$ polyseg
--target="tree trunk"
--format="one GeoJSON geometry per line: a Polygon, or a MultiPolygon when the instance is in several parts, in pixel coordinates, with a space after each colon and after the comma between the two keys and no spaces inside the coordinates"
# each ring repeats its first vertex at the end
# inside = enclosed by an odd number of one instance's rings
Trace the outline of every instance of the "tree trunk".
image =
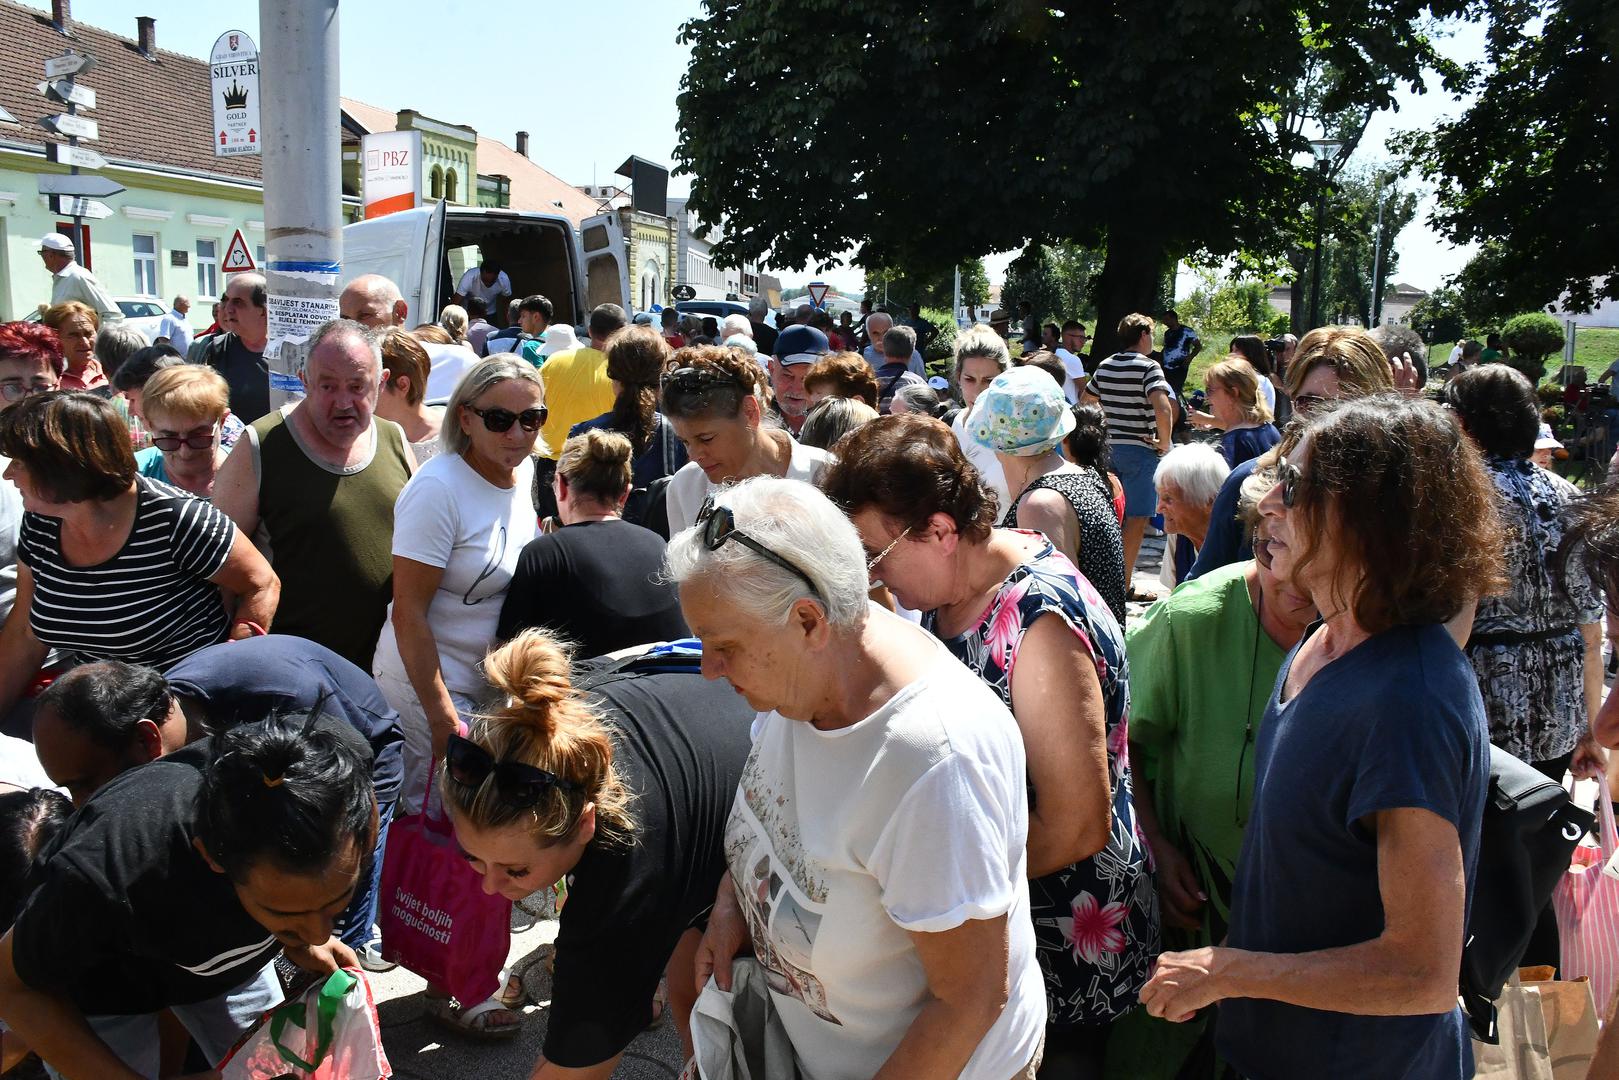
{"type": "MultiPolygon", "coordinates": [[[[1162,245],[1134,237],[1129,243],[1108,243],[1105,263],[1097,279],[1094,298],[1097,312],[1096,330],[1092,340],[1092,359],[1097,362],[1119,351],[1118,323],[1128,314],[1139,312],[1156,318],[1169,256],[1162,245]]],[[[1131,235],[1131,231],[1139,227],[1140,221],[1132,221],[1110,232],[1110,237],[1131,235]]]]}
{"type": "Polygon", "coordinates": [[[1289,249],[1288,262],[1294,274],[1290,290],[1290,332],[1301,338],[1308,328],[1305,326],[1308,316],[1307,310],[1309,255],[1301,249],[1289,249]]]}

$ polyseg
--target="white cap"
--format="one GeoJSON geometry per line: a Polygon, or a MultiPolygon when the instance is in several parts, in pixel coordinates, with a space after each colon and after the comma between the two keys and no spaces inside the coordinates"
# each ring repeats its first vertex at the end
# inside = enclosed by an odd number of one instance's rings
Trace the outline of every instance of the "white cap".
{"type": "Polygon", "coordinates": [[[39,242],[37,250],[73,254],[75,250],[75,245],[69,237],[60,233],[52,233],[43,237],[39,242]]]}
{"type": "Polygon", "coordinates": [[[1555,449],[1561,449],[1564,445],[1555,437],[1549,424],[1542,423],[1539,428],[1536,441],[1534,445],[1534,450],[1555,449]]]}

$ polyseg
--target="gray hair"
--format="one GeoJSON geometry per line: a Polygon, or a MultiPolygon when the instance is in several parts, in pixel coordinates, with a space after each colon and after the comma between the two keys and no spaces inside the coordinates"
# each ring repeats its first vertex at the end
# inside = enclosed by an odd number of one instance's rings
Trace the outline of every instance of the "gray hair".
{"type": "Polygon", "coordinates": [[[1237,517],[1243,524],[1246,532],[1251,536],[1260,521],[1259,504],[1276,484],[1276,475],[1273,469],[1257,468],[1240,484],[1237,517]]]}
{"type": "Polygon", "coordinates": [[[1230,467],[1221,453],[1204,443],[1187,443],[1175,447],[1160,460],[1153,477],[1155,488],[1160,490],[1167,484],[1173,486],[1186,501],[1211,507],[1230,471],[1230,467]]]}
{"type": "Polygon", "coordinates": [[[102,327],[98,332],[94,345],[94,354],[109,376],[116,372],[123,362],[136,352],[148,346],[148,341],[140,331],[123,323],[113,323],[102,327]]]}
{"type": "MultiPolygon", "coordinates": [[[[460,407],[469,405],[497,383],[515,379],[530,382],[541,389],[543,403],[543,381],[538,370],[527,361],[508,351],[491,355],[466,372],[449,399],[441,426],[440,443],[444,454],[462,454],[470,441],[460,424],[460,407]]],[[[542,434],[536,441],[534,453],[547,457],[549,451],[542,434]]]]}
{"type": "Polygon", "coordinates": [[[909,383],[898,388],[894,393],[894,399],[903,400],[907,408],[911,411],[938,418],[941,411],[941,402],[936,391],[926,383],[909,383]]]}
{"type": "Polygon", "coordinates": [[[310,368],[317,349],[330,339],[335,343],[344,341],[360,343],[371,355],[376,368],[379,387],[384,366],[381,350],[381,338],[371,329],[356,321],[339,318],[328,321],[317,328],[309,338],[308,349],[303,362],[305,372],[310,368]]]}
{"type": "Polygon", "coordinates": [[[954,359],[954,380],[959,383],[962,364],[966,359],[981,358],[993,361],[1001,373],[1011,368],[1011,357],[1005,340],[988,325],[979,323],[957,336],[954,359]]]}
{"type": "Polygon", "coordinates": [[[758,320],[762,322],[766,314],[768,307],[768,303],[766,297],[762,294],[756,294],[748,301],[748,307],[750,314],[757,316],[758,320]]]}
{"type": "Polygon", "coordinates": [[[666,549],[665,576],[678,585],[702,576],[738,608],[772,622],[786,624],[795,603],[806,598],[821,607],[832,626],[848,630],[862,625],[867,614],[869,584],[864,550],[852,522],[819,489],[802,481],[760,476],[714,491],[713,501],[730,509],[737,529],[798,567],[816,587],[814,596],[804,580],[740,543],[727,543],[709,551],[699,524],[674,535],[666,549]]]}
{"type": "Polygon", "coordinates": [[[910,326],[896,325],[887,330],[882,336],[881,351],[886,357],[902,357],[908,361],[916,348],[916,333],[910,326]]]}
{"type": "Polygon", "coordinates": [[[804,421],[798,439],[801,444],[831,451],[842,437],[866,423],[879,417],[877,411],[860,399],[834,396],[825,398],[810,409],[804,421]]]}
{"type": "Polygon", "coordinates": [[[878,344],[878,339],[886,330],[894,325],[893,315],[885,311],[873,311],[868,315],[864,325],[868,338],[872,340],[873,344],[878,344]],[[878,329],[879,324],[883,329],[878,329]]]}
{"type": "Polygon", "coordinates": [[[726,316],[721,325],[721,336],[722,340],[736,333],[752,338],[752,326],[747,317],[738,313],[734,313],[726,316]]]}

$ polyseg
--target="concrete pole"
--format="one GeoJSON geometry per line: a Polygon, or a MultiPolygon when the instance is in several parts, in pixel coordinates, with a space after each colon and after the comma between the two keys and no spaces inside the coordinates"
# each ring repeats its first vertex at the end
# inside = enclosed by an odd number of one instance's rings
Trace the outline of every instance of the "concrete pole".
{"type": "Polygon", "coordinates": [[[952,315],[959,328],[962,324],[961,305],[961,277],[959,265],[955,268],[952,315]]]}
{"type": "Polygon", "coordinates": [[[268,288],[270,399],[273,408],[303,396],[299,376],[307,351],[307,337],[314,328],[336,315],[342,255],[338,0],[280,0],[260,5],[262,123],[264,127],[262,161],[267,247],[265,268],[268,288]]]}

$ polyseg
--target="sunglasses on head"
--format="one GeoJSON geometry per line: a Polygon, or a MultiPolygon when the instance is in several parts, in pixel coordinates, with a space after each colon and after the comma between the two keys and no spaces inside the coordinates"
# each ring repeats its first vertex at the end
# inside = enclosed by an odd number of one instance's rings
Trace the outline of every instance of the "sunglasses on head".
{"type": "Polygon", "coordinates": [[[214,446],[217,438],[217,429],[210,429],[207,433],[184,436],[153,436],[152,441],[155,446],[162,451],[171,452],[177,451],[183,446],[194,449],[206,449],[214,446]]]}
{"type": "Polygon", "coordinates": [[[720,387],[748,391],[736,377],[729,372],[716,368],[681,367],[662,376],[661,387],[663,392],[690,395],[699,395],[720,387]]]}
{"type": "Polygon", "coordinates": [[[486,430],[495,433],[505,433],[517,422],[525,432],[536,432],[546,423],[548,416],[548,408],[544,405],[534,408],[526,409],[518,414],[503,408],[480,409],[468,404],[466,408],[481,418],[486,430]]]}
{"type": "Polygon", "coordinates": [[[555,789],[570,793],[578,789],[575,785],[546,770],[515,762],[497,762],[488,751],[474,742],[459,735],[451,735],[447,743],[445,761],[447,773],[453,782],[470,790],[477,790],[492,774],[503,803],[518,809],[532,808],[548,791],[555,789]]]}
{"type": "Polygon", "coordinates": [[[821,598],[819,591],[812,579],[801,569],[785,558],[772,551],[756,540],[736,528],[732,511],[729,507],[717,505],[710,496],[699,512],[696,521],[706,548],[710,551],[718,550],[728,541],[734,540],[802,580],[817,599],[821,598]]]}

